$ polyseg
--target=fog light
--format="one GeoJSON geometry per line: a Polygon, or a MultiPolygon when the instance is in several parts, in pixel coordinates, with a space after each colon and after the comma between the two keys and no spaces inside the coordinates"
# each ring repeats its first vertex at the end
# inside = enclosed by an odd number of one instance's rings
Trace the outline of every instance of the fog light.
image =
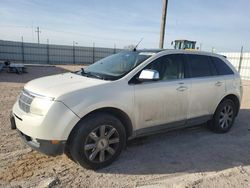
{"type": "Polygon", "coordinates": [[[51,140],[51,143],[54,144],[59,144],[59,141],[57,140],[51,140]]]}
{"type": "Polygon", "coordinates": [[[31,136],[31,143],[36,147],[40,147],[40,143],[38,142],[36,138],[32,138],[31,136]]]}

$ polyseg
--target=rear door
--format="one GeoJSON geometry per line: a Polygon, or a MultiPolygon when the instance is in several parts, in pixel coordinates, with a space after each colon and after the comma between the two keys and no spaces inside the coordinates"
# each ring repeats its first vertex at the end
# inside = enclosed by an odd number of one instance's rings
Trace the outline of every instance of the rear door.
{"type": "Polygon", "coordinates": [[[235,93],[235,89],[238,88],[238,91],[240,91],[240,79],[234,79],[239,77],[235,77],[234,72],[221,58],[217,57],[211,57],[214,64],[217,70],[218,74],[219,75],[224,78],[226,88],[226,92],[229,93],[235,93]],[[236,87],[237,85],[238,87],[236,87]]]}
{"type": "Polygon", "coordinates": [[[197,118],[199,121],[198,116],[201,120],[210,118],[213,113],[218,103],[218,102],[225,93],[225,82],[222,76],[218,75],[216,68],[210,56],[193,54],[186,54],[186,59],[188,66],[189,71],[189,75],[191,82],[191,88],[189,100],[188,119],[192,119],[197,118]]]}

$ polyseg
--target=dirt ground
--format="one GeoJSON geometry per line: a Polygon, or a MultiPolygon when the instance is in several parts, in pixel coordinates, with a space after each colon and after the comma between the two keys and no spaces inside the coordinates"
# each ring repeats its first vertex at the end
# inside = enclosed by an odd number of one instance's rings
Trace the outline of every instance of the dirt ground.
{"type": "Polygon", "coordinates": [[[4,72],[0,72],[0,187],[49,187],[53,186],[60,187],[143,187],[212,187],[250,187],[250,82],[244,81],[244,94],[241,109],[234,126],[228,134],[216,134],[209,131],[205,126],[201,126],[147,137],[133,140],[129,142],[127,147],[118,160],[108,167],[97,171],[87,170],[81,167],[70,160],[64,155],[56,157],[49,157],[32,150],[23,143],[16,131],[10,130],[9,115],[12,107],[25,83],[35,78],[47,75],[50,75],[79,69],[79,66],[59,66],[55,67],[28,67],[28,73],[21,75],[12,74],[4,72]]]}

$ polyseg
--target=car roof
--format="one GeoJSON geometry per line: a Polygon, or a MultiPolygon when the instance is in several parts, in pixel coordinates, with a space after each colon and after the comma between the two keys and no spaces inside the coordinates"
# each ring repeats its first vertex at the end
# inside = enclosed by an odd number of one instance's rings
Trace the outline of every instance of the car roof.
{"type": "Polygon", "coordinates": [[[203,51],[193,50],[187,50],[171,49],[140,49],[135,51],[140,52],[152,52],[157,54],[161,52],[162,53],[176,53],[191,54],[203,55],[210,56],[218,57],[222,57],[226,58],[225,56],[215,53],[203,51]]]}
{"type": "Polygon", "coordinates": [[[165,51],[165,49],[136,49],[137,52],[152,52],[157,53],[163,51],[165,51]]]}

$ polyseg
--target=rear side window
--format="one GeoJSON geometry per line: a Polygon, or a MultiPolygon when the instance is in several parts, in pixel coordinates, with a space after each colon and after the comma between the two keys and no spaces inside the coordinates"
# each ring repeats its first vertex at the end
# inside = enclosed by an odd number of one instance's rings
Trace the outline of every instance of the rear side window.
{"type": "Polygon", "coordinates": [[[231,69],[224,61],[219,58],[215,57],[212,57],[212,59],[219,75],[230,75],[235,73],[231,70],[231,69]]]}
{"type": "Polygon", "coordinates": [[[217,74],[217,72],[214,65],[213,64],[209,56],[199,55],[186,55],[187,57],[187,59],[191,76],[192,77],[201,77],[212,76],[217,74]]]}

